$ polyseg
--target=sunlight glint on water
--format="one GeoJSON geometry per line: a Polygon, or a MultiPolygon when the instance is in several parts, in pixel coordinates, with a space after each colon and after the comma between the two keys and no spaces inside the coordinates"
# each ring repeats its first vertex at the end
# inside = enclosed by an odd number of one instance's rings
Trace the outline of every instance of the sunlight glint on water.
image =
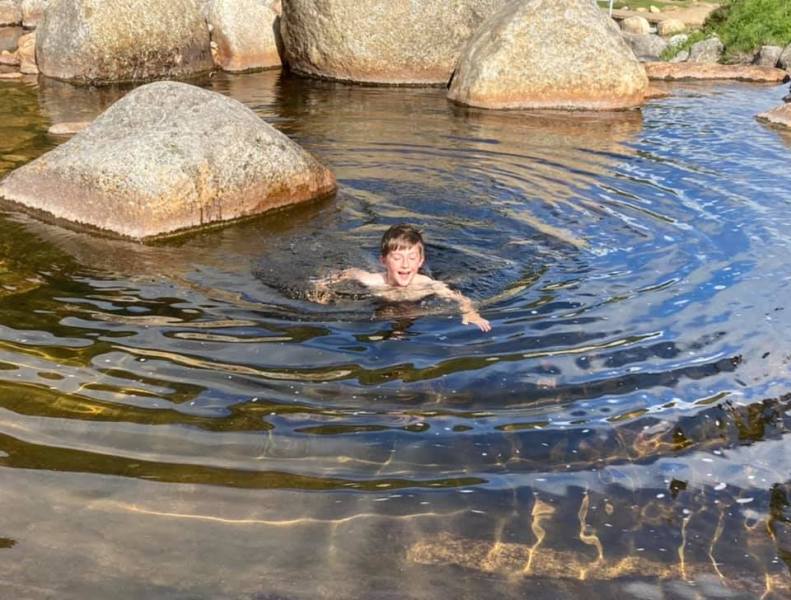
{"type": "MultiPolygon", "coordinates": [[[[593,115],[496,113],[451,106],[439,89],[379,89],[306,81],[269,72],[235,77],[217,75],[206,86],[243,102],[331,166],[341,184],[336,198],[237,225],[146,246],[105,239],[43,223],[7,206],[0,223],[0,496],[5,517],[0,524],[0,595],[87,597],[416,597],[677,597],[785,597],[791,588],[789,409],[789,206],[791,137],[754,122],[753,115],[778,103],[784,89],[737,84],[673,86],[673,95],[634,112],[593,115]],[[351,288],[327,306],[309,301],[310,281],[340,267],[376,268],[378,239],[390,223],[418,223],[428,238],[429,272],[475,299],[495,328],[489,335],[462,324],[452,308],[434,301],[414,306],[382,306],[351,288]]],[[[0,95],[0,172],[23,164],[60,142],[45,135],[49,122],[91,118],[124,92],[44,83],[3,83],[0,95]]]]}

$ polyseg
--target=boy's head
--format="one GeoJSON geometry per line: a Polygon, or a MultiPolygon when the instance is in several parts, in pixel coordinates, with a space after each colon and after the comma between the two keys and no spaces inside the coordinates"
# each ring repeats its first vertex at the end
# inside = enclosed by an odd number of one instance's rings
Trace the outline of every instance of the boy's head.
{"type": "Polygon", "coordinates": [[[425,258],[423,238],[419,230],[412,225],[404,224],[391,226],[384,234],[380,244],[380,259],[386,270],[386,279],[388,284],[393,286],[404,287],[408,286],[424,263],[425,258]]]}

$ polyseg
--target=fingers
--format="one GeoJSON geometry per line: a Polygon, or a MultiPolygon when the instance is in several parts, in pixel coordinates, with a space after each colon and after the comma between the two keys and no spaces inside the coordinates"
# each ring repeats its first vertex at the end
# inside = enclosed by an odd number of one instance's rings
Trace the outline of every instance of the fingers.
{"type": "Polygon", "coordinates": [[[479,315],[472,315],[466,314],[462,316],[462,324],[466,325],[471,324],[475,324],[482,332],[486,332],[491,331],[492,327],[489,321],[483,318],[479,315]]]}
{"type": "Polygon", "coordinates": [[[479,318],[479,319],[475,321],[475,323],[482,332],[486,332],[491,331],[492,327],[489,321],[483,318],[479,318]]]}

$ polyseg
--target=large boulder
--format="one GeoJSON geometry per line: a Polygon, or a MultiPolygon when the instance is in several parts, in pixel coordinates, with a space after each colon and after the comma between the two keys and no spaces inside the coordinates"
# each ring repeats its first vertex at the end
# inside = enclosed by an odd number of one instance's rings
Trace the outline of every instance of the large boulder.
{"type": "Polygon", "coordinates": [[[22,14],[22,23],[25,28],[32,29],[36,28],[39,24],[47,7],[51,0],[22,0],[20,5],[22,14]]]}
{"type": "Polygon", "coordinates": [[[61,219],[96,227],[135,239],[142,239],[247,216],[325,195],[336,189],[334,175],[303,149],[263,121],[241,103],[220,94],[178,82],[156,82],[135,89],[104,112],[90,126],[50,152],[10,173],[0,184],[0,196],[61,219]]]}
{"type": "Polygon", "coordinates": [[[18,41],[23,32],[19,27],[0,27],[0,52],[6,51],[15,52],[18,47],[18,41]]]}
{"type": "Polygon", "coordinates": [[[781,68],[787,71],[791,71],[791,44],[789,44],[783,51],[779,58],[778,65],[781,68]]]}
{"type": "Polygon", "coordinates": [[[724,47],[721,41],[716,37],[712,37],[696,43],[691,46],[690,51],[689,62],[705,64],[711,64],[718,63],[723,53],[724,47]]]}
{"type": "Polygon", "coordinates": [[[21,36],[18,41],[18,47],[17,54],[20,64],[20,71],[24,74],[38,74],[39,70],[37,66],[35,50],[37,35],[35,31],[21,36]]]}
{"type": "Polygon", "coordinates": [[[447,84],[462,46],[484,19],[507,0],[285,0],[282,7],[281,31],[287,64],[297,73],[324,78],[368,83],[420,85],[447,84]]]}
{"type": "Polygon", "coordinates": [[[623,33],[624,39],[638,58],[642,60],[657,60],[668,46],[668,42],[661,37],[655,34],[633,34],[623,33]]]}
{"type": "Polygon", "coordinates": [[[211,0],[208,11],[208,21],[212,28],[211,38],[216,45],[214,56],[215,63],[223,70],[237,72],[277,67],[281,65],[275,28],[278,15],[271,7],[258,0],[211,0]]]}
{"type": "Polygon", "coordinates": [[[767,112],[757,115],[757,118],[762,121],[775,125],[791,129],[791,104],[786,103],[767,112]]]}
{"type": "Polygon", "coordinates": [[[180,77],[211,70],[213,66],[211,55],[208,28],[195,0],[85,0],[55,1],[46,11],[38,30],[36,51],[40,71],[47,76],[80,83],[97,84],[146,81],[154,79],[180,77]]]}
{"type": "Polygon", "coordinates": [[[651,26],[647,19],[641,16],[629,16],[621,22],[621,27],[622,31],[629,34],[642,35],[649,34],[651,31],[651,26]]]}
{"type": "Polygon", "coordinates": [[[19,4],[13,0],[0,0],[0,26],[19,25],[22,23],[22,13],[19,4]]]}
{"type": "Polygon", "coordinates": [[[644,70],[624,40],[617,25],[590,0],[533,0],[508,3],[482,25],[467,45],[458,65],[447,98],[462,104],[487,108],[618,109],[636,107],[642,103],[648,84],[644,70]]]}
{"type": "Polygon", "coordinates": [[[782,54],[784,49],[780,46],[764,45],[760,49],[754,59],[754,64],[761,66],[774,67],[778,65],[780,57],[782,54]]]}
{"type": "Polygon", "coordinates": [[[684,22],[678,19],[668,18],[657,23],[657,33],[662,36],[670,36],[684,32],[686,30],[686,26],[684,22]]]}

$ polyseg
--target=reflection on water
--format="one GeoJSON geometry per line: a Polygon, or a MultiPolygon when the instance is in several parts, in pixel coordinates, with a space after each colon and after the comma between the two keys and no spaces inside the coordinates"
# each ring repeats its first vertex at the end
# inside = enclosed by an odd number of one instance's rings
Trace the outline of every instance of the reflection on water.
{"type": "MultiPolygon", "coordinates": [[[[785,89],[741,84],[672,86],[675,95],[649,104],[643,111],[608,114],[496,113],[449,105],[441,90],[354,87],[269,73],[214,76],[202,84],[239,99],[333,168],[341,185],[337,197],[239,224],[142,246],[47,224],[9,207],[0,216],[0,495],[4,516],[0,532],[0,595],[27,597],[455,598],[459,597],[784,598],[791,592],[791,458],[787,449],[791,412],[788,292],[789,280],[788,139],[754,121],[753,114],[777,104],[785,89]],[[427,236],[428,271],[474,299],[495,328],[489,335],[461,325],[452,307],[431,303],[405,307],[380,306],[351,289],[325,306],[309,301],[312,279],[349,266],[377,269],[377,241],[388,225],[403,221],[418,223],[427,236]]],[[[91,119],[124,92],[43,81],[0,84],[0,173],[31,160],[58,142],[45,134],[51,122],[91,119]]]]}

